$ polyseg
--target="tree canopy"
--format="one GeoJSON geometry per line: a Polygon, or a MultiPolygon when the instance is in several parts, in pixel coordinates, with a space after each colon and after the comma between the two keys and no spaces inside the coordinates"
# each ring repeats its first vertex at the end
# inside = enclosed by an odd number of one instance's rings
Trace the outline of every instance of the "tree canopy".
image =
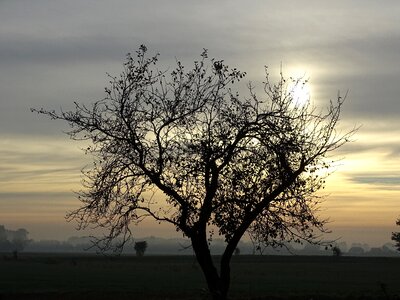
{"type": "Polygon", "coordinates": [[[145,241],[138,241],[140,242],[135,242],[134,247],[137,256],[144,256],[144,254],[147,248],[147,242],[145,241]]]}
{"type": "Polygon", "coordinates": [[[31,241],[28,237],[29,232],[25,228],[21,228],[17,230],[9,230],[4,227],[4,225],[0,225],[0,252],[6,251],[7,252],[9,251],[13,253],[15,259],[18,259],[18,253],[24,250],[25,248],[31,241]]]}
{"type": "Polygon", "coordinates": [[[88,140],[92,144],[85,150],[94,157],[94,164],[85,171],[84,189],[78,194],[82,206],[67,216],[78,221],[81,227],[96,225],[108,229],[108,233],[99,245],[105,248],[115,245],[111,242],[120,236],[124,242],[131,236],[131,225],[140,223],[146,217],[173,224],[176,229],[191,239],[193,247],[214,299],[224,299],[229,286],[229,261],[243,235],[247,232],[259,243],[281,246],[284,241],[318,240],[319,233],[324,230],[325,220],[318,219],[317,210],[321,198],[315,193],[324,186],[327,170],[332,162],[329,153],[346,143],[355,130],[340,134],[336,129],[344,99],[339,96],[325,111],[316,109],[310,102],[300,103],[295,101],[292,86],[305,85],[305,80],[280,77],[277,83],[271,84],[267,68],[261,97],[257,94],[255,86],[248,84],[248,94],[243,96],[232,88],[247,74],[235,68],[230,68],[221,60],[209,59],[207,50],[203,51],[199,60],[187,71],[181,62],[177,61],[177,67],[170,72],[157,69],[158,55],[147,57],[147,47],[141,46],[135,55],[128,54],[121,76],[110,76],[110,86],[105,89],[106,97],[89,106],[76,103],[74,111],[58,112],[41,109],[37,111],[53,118],[67,121],[71,128],[69,135],[74,139],[88,140]],[[225,238],[227,246],[222,257],[219,274],[212,261],[207,241],[215,232],[225,238]]]}

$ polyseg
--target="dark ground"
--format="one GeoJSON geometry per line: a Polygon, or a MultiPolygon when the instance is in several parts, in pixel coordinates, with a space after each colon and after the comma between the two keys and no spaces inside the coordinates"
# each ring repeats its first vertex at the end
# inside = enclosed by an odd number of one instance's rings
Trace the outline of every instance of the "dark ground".
{"type": "MultiPolygon", "coordinates": [[[[193,256],[147,256],[139,258],[134,256],[110,257],[88,255],[22,254],[17,262],[7,255],[0,257],[0,300],[13,299],[94,299],[98,300],[119,299],[190,299],[194,300],[207,299],[207,291],[202,274],[193,256]]],[[[232,299],[358,299],[400,299],[400,258],[291,256],[235,256],[232,262],[232,279],[230,295],[232,299]]]]}

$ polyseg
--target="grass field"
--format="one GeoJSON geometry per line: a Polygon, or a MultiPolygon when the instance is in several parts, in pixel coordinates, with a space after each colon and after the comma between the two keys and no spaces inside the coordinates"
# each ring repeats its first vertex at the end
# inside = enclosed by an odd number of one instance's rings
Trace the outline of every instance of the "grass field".
{"type": "MultiPolygon", "coordinates": [[[[112,258],[92,255],[80,255],[25,254],[17,261],[0,257],[0,299],[163,299],[207,299],[206,285],[200,270],[193,256],[146,256],[141,258],[130,256],[112,258]]],[[[277,256],[235,256],[232,262],[232,279],[230,295],[232,299],[384,299],[400,299],[400,259],[396,258],[277,256]]]]}

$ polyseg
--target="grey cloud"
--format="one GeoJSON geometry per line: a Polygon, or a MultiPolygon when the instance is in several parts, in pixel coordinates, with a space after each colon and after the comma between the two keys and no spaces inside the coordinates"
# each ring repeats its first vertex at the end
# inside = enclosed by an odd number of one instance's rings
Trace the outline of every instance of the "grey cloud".
{"type": "Polygon", "coordinates": [[[88,158],[78,151],[75,150],[66,140],[64,148],[62,143],[53,143],[36,137],[36,141],[20,139],[20,140],[15,139],[0,143],[0,180],[4,185],[5,189],[9,183],[22,185],[35,183],[40,184],[57,184],[61,185],[66,184],[74,184],[79,182],[81,178],[81,168],[85,166],[85,159],[88,158]]]}
{"type": "Polygon", "coordinates": [[[0,13],[0,19],[7,25],[0,32],[1,43],[0,48],[0,63],[46,63],[78,61],[85,60],[89,61],[109,59],[112,53],[128,52],[141,43],[145,43],[168,55],[180,55],[201,51],[201,47],[209,47],[210,43],[224,45],[234,33],[231,27],[232,23],[230,18],[226,18],[226,14],[234,14],[237,10],[232,10],[231,5],[218,8],[214,3],[207,3],[199,5],[195,3],[190,4],[186,1],[175,1],[171,2],[157,1],[122,1],[116,5],[106,1],[99,1],[94,5],[79,1],[67,1],[57,5],[48,1],[38,1],[22,8],[20,4],[11,5],[10,12],[14,12],[14,18],[0,13]],[[49,11],[58,10],[55,14],[45,14],[42,8],[44,4],[49,11]],[[25,15],[17,12],[29,9],[29,13],[25,15]]]}
{"type": "Polygon", "coordinates": [[[101,36],[81,37],[65,37],[55,38],[39,37],[35,38],[23,36],[11,36],[3,37],[0,46],[0,64],[7,66],[21,64],[27,67],[31,64],[51,65],[55,66],[59,64],[72,63],[80,63],[82,62],[89,63],[94,61],[99,62],[103,61],[103,63],[113,58],[118,60],[121,55],[121,51],[128,51],[132,44],[129,40],[118,39],[111,36],[101,36]]]}
{"type": "Polygon", "coordinates": [[[355,126],[360,126],[351,139],[351,142],[346,144],[337,151],[342,154],[365,152],[374,152],[372,151],[384,152],[391,156],[395,156],[400,154],[400,120],[394,117],[392,119],[388,117],[384,119],[380,119],[375,116],[375,118],[360,118],[356,121],[350,119],[343,123],[341,127],[342,132],[351,129],[355,126]]]}
{"type": "MultiPolygon", "coordinates": [[[[46,170],[19,171],[15,169],[5,168],[0,168],[0,179],[3,183],[10,182],[15,182],[16,179],[21,182],[34,180],[39,182],[44,180],[48,182],[55,183],[56,181],[55,179],[58,175],[60,178],[59,182],[66,182],[69,174],[74,173],[79,174],[79,169],[73,168],[65,168],[46,170]]],[[[80,176],[71,176],[73,179],[80,176]]]]}
{"type": "MultiPolygon", "coordinates": [[[[58,206],[63,206],[66,204],[61,201],[63,199],[75,199],[73,192],[51,192],[45,191],[47,192],[0,192],[0,202],[5,199],[15,201],[35,201],[35,203],[43,201],[43,204],[48,204],[48,200],[44,199],[51,199],[58,200],[51,204],[53,205],[58,206]]],[[[19,206],[19,203],[15,203],[15,205],[19,206]]]]}
{"type": "Polygon", "coordinates": [[[337,90],[351,90],[343,114],[345,120],[378,119],[385,118],[395,120],[400,109],[400,86],[397,82],[400,75],[400,29],[397,24],[397,13],[400,9],[398,2],[394,1],[384,6],[373,1],[337,1],[330,4],[313,1],[296,5],[289,1],[255,1],[248,5],[240,1],[205,2],[169,1],[121,1],[117,4],[106,1],[87,2],[75,1],[56,2],[39,0],[34,2],[9,1],[4,4],[0,13],[0,39],[0,63],[3,73],[0,78],[0,133],[57,134],[63,125],[30,115],[29,107],[45,106],[50,109],[68,106],[74,99],[99,99],[107,82],[105,73],[119,74],[126,52],[135,50],[140,43],[148,44],[150,51],[161,51],[161,65],[167,67],[173,65],[175,57],[189,63],[197,57],[203,47],[209,48],[211,55],[223,59],[249,73],[249,79],[260,80],[264,63],[277,69],[281,63],[289,68],[299,62],[311,68],[317,67],[316,77],[311,77],[311,82],[319,89],[315,96],[326,101],[336,96],[337,90]]]}
{"type": "Polygon", "coordinates": [[[364,184],[369,184],[378,186],[382,189],[391,189],[400,190],[400,177],[398,176],[355,176],[350,179],[354,182],[364,184]]]}
{"type": "Polygon", "coordinates": [[[400,154],[400,143],[392,142],[383,142],[379,144],[371,144],[361,143],[354,141],[343,146],[343,147],[336,151],[337,155],[342,155],[346,156],[348,154],[360,153],[364,152],[383,151],[387,152],[387,159],[397,159],[400,154]]]}

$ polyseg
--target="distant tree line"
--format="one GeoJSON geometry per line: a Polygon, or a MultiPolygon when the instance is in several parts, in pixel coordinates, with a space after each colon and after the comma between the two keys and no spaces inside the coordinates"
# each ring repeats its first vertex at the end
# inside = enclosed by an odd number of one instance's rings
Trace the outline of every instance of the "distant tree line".
{"type": "MultiPolygon", "coordinates": [[[[380,247],[371,247],[367,244],[355,243],[348,247],[345,242],[337,243],[330,248],[326,249],[318,245],[306,244],[302,247],[295,247],[289,243],[285,244],[282,248],[276,249],[272,247],[258,247],[250,241],[241,241],[235,251],[235,255],[288,255],[292,254],[301,255],[322,255],[345,256],[395,256],[399,255],[398,248],[398,244],[395,245],[388,243],[380,247]]],[[[37,241],[33,240],[28,237],[29,233],[26,229],[22,228],[15,230],[6,229],[4,225],[0,225],[0,253],[6,253],[11,254],[14,259],[18,259],[18,254],[23,251],[32,252],[70,252],[75,253],[90,252],[94,253],[98,250],[92,247],[93,245],[90,237],[81,237],[73,236],[64,241],[54,240],[41,240],[37,241]]],[[[143,238],[126,246],[123,254],[135,254],[142,257],[145,253],[152,255],[160,255],[164,254],[169,255],[193,255],[193,250],[186,245],[190,245],[189,239],[179,238],[161,238],[152,236],[143,238]]],[[[211,253],[217,255],[223,252],[225,245],[223,239],[214,239],[211,244],[211,253]]],[[[393,237],[398,237],[398,233],[393,233],[393,237]]],[[[395,243],[397,241],[392,238],[395,243]]]]}
{"type": "MultiPolygon", "coordinates": [[[[32,241],[29,245],[26,250],[30,252],[47,252],[49,253],[54,252],[61,253],[59,252],[72,253],[80,253],[84,252],[89,253],[94,253],[99,252],[97,248],[93,246],[93,239],[90,237],[81,237],[73,236],[64,241],[54,240],[46,240],[32,241]]],[[[133,242],[126,246],[126,248],[123,253],[126,254],[134,254],[134,253],[138,256],[142,256],[145,254],[147,247],[147,241],[140,241],[138,242],[133,242]]]]}
{"type": "MultiPolygon", "coordinates": [[[[363,243],[354,243],[349,246],[344,242],[335,244],[327,248],[318,245],[308,244],[301,246],[288,243],[279,248],[270,247],[258,247],[252,244],[251,241],[241,241],[235,251],[235,255],[312,255],[335,256],[398,256],[400,253],[396,251],[393,244],[388,243],[379,247],[371,247],[367,244],[363,243]]],[[[193,250],[188,239],[182,238],[143,237],[127,245],[122,253],[125,255],[134,255],[138,256],[149,255],[193,255],[193,250]]],[[[90,239],[86,237],[72,237],[64,241],[49,240],[35,241],[30,243],[26,250],[30,252],[72,252],[76,253],[83,252],[89,252],[96,253],[97,249],[92,247],[90,239]]],[[[219,255],[224,251],[225,244],[222,239],[215,239],[211,242],[210,249],[212,255],[219,255]]]]}

